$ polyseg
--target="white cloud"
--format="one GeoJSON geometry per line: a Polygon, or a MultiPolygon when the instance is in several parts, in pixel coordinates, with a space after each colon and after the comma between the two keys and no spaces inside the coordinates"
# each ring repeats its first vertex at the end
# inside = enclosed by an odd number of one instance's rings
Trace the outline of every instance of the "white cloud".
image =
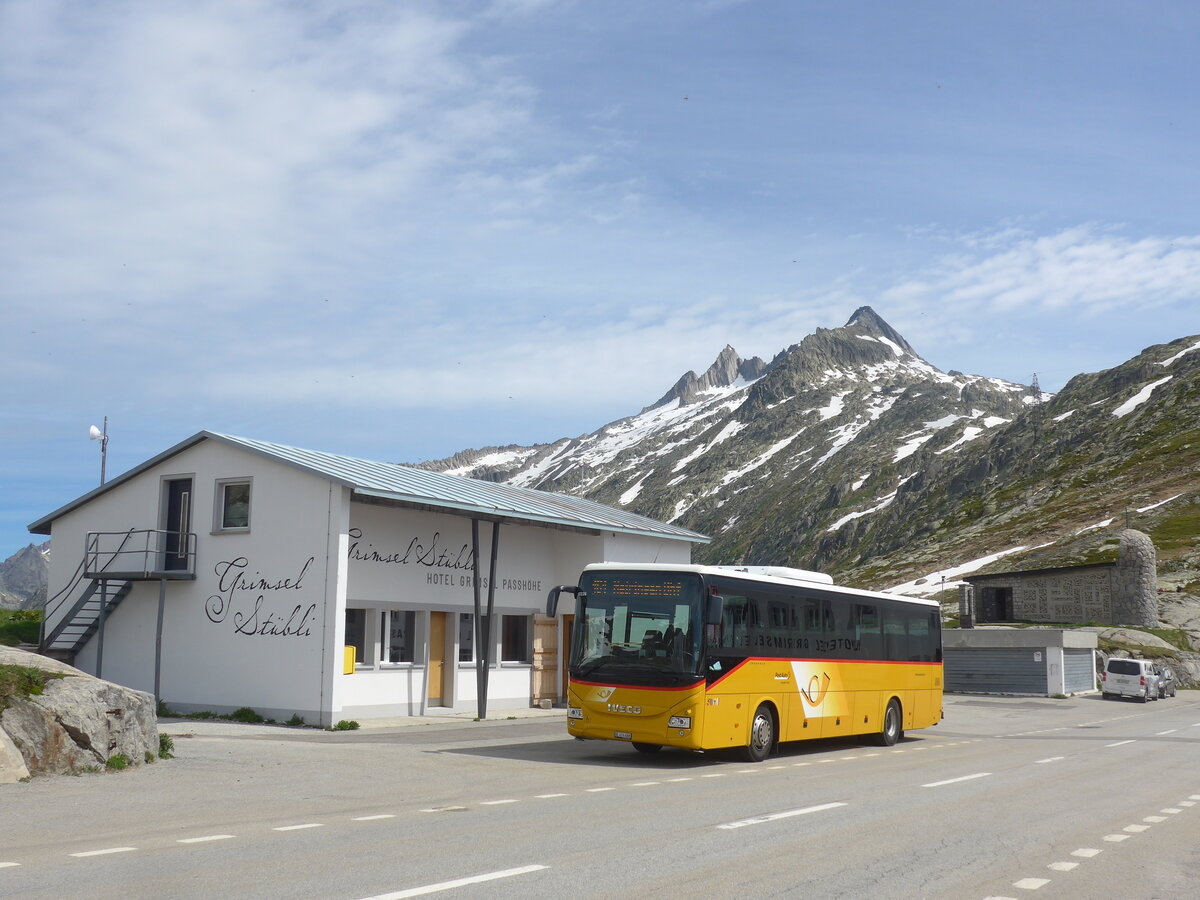
{"type": "Polygon", "coordinates": [[[1141,310],[1200,298],[1200,235],[1132,238],[1091,224],[1040,236],[1009,227],[999,233],[961,238],[965,251],[944,257],[938,264],[882,292],[883,300],[913,308],[940,302],[950,305],[957,313],[972,309],[996,313],[1013,313],[1018,311],[1063,312],[1087,316],[1115,309],[1141,310]]]}

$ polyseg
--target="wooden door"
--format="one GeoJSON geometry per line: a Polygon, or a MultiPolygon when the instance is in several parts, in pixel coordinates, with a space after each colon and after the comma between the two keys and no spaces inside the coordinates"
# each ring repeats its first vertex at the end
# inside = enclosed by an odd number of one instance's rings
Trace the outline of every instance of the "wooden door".
{"type": "Polygon", "coordinates": [[[444,697],[446,626],[446,612],[431,612],[429,634],[429,660],[427,684],[427,692],[428,704],[432,706],[443,706],[444,697]]]}

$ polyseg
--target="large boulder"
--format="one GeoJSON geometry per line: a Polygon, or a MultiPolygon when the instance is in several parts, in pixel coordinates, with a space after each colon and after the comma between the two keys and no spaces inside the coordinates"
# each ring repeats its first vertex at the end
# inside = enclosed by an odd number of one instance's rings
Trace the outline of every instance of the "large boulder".
{"type": "Polygon", "coordinates": [[[0,781],[13,781],[29,775],[77,773],[103,767],[114,755],[123,755],[130,764],[141,764],[149,754],[156,757],[159,749],[155,701],[151,695],[104,681],[63,663],[20,650],[0,647],[0,665],[17,665],[63,675],[48,679],[42,694],[0,698],[0,781]],[[17,748],[26,771],[5,762],[5,740],[17,748]]]}

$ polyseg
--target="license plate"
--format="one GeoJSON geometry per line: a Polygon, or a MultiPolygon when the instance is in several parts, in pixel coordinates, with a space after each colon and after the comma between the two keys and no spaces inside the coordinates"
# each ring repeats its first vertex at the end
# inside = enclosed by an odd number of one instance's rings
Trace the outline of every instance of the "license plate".
{"type": "Polygon", "coordinates": [[[632,740],[632,733],[618,731],[613,734],[615,738],[619,739],[632,740]]]}

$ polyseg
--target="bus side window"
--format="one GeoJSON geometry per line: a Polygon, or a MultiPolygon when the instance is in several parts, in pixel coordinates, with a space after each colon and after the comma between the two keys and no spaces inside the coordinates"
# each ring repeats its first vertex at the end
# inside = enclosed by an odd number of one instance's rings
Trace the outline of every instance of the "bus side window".
{"type": "Polygon", "coordinates": [[[853,609],[854,623],[853,621],[854,638],[860,642],[862,656],[869,658],[881,658],[883,649],[882,644],[881,624],[878,607],[872,604],[856,604],[853,609]]]}
{"type": "Polygon", "coordinates": [[[913,661],[932,662],[933,658],[932,639],[929,618],[920,610],[908,611],[909,659],[913,661]]]}
{"type": "Polygon", "coordinates": [[[731,595],[724,595],[723,615],[718,642],[718,646],[730,648],[748,646],[747,630],[748,608],[747,598],[743,596],[731,595]]]}
{"type": "Polygon", "coordinates": [[[884,620],[884,658],[893,661],[908,661],[910,652],[907,625],[908,611],[896,606],[888,605],[883,608],[884,620]]]}

